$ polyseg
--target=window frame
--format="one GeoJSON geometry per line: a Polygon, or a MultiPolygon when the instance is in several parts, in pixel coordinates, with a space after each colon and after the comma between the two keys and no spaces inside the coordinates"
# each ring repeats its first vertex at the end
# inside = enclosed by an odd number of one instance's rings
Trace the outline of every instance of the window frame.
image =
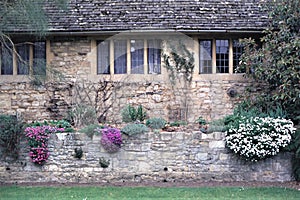
{"type": "Polygon", "coordinates": [[[235,40],[239,40],[240,38],[233,37],[235,38],[227,37],[218,37],[214,38],[197,38],[198,40],[198,50],[199,54],[198,57],[199,61],[198,66],[198,74],[201,75],[207,74],[205,75],[214,74],[241,74],[239,73],[234,72],[234,64],[233,66],[234,60],[234,52],[233,41],[235,40]],[[201,73],[201,61],[202,63],[201,56],[201,49],[200,42],[202,41],[206,41],[211,40],[212,42],[212,73],[201,73]],[[218,72],[217,65],[217,40],[227,40],[228,42],[228,72],[218,72]]]}
{"type": "Polygon", "coordinates": [[[2,73],[4,66],[3,68],[2,61],[2,48],[3,44],[0,44],[1,48],[0,55],[0,67],[1,65],[0,75],[5,76],[16,76],[37,75],[44,75],[46,72],[46,70],[42,70],[43,73],[35,73],[34,66],[37,63],[34,61],[38,59],[35,56],[35,46],[39,43],[43,43],[43,52],[44,56],[43,61],[44,68],[46,69],[47,59],[47,41],[45,40],[46,41],[42,41],[22,42],[15,42],[13,47],[12,45],[10,50],[12,55],[11,54],[12,64],[12,73],[8,74],[6,74],[2,73]],[[27,62],[28,68],[24,74],[24,72],[21,65],[25,63],[23,62],[27,62]],[[24,50],[23,47],[25,47],[25,51],[27,54],[27,58],[23,60],[24,55],[23,55],[21,50],[24,50]]]}
{"type": "Polygon", "coordinates": [[[110,73],[99,73],[98,70],[99,66],[98,65],[99,60],[98,59],[99,52],[98,45],[100,41],[104,41],[106,39],[96,39],[95,38],[94,43],[96,46],[96,62],[95,60],[96,68],[96,72],[94,72],[98,75],[122,75],[126,74],[135,75],[144,75],[161,74],[162,63],[161,50],[155,52],[160,55],[156,57],[159,63],[157,65],[159,68],[156,73],[150,73],[149,67],[150,65],[149,56],[148,58],[149,52],[148,41],[153,40],[158,41],[160,49],[162,46],[162,39],[151,38],[145,37],[125,37],[127,38],[107,39],[109,43],[109,59],[110,73]],[[125,61],[122,63],[126,63],[126,70],[123,70],[123,73],[118,72],[117,74],[116,71],[116,66],[115,68],[116,63],[115,54],[116,54],[115,45],[116,45],[115,41],[119,41],[120,40],[126,41],[126,52],[122,55],[125,55],[125,61]],[[143,72],[136,72],[133,68],[133,64],[136,59],[131,56],[137,56],[131,51],[132,45],[131,41],[139,41],[141,42],[140,46],[143,46],[141,51],[140,51],[138,55],[139,57],[138,59],[143,61],[143,66],[138,69],[143,72]]]}

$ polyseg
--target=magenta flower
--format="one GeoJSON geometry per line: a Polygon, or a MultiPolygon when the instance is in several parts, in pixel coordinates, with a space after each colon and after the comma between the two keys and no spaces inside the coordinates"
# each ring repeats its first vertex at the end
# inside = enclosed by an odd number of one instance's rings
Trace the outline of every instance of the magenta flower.
{"type": "Polygon", "coordinates": [[[27,127],[25,130],[25,135],[27,138],[28,144],[30,148],[30,150],[29,155],[33,163],[40,165],[44,165],[47,160],[50,154],[48,148],[48,139],[50,138],[50,134],[58,132],[63,132],[64,130],[63,128],[59,128],[48,126],[39,126],[35,127],[27,127]]]}
{"type": "Polygon", "coordinates": [[[116,152],[121,148],[122,140],[121,133],[119,129],[115,128],[106,128],[102,129],[102,136],[101,141],[100,141],[103,147],[107,152],[112,153],[116,152]]]}

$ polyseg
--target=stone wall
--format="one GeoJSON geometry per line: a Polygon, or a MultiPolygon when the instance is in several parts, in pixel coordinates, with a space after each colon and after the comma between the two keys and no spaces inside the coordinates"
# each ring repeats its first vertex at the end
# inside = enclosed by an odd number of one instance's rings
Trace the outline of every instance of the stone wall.
{"type": "Polygon", "coordinates": [[[50,140],[50,156],[48,162],[42,167],[33,164],[28,156],[28,150],[24,146],[21,151],[20,157],[16,162],[0,161],[0,183],[48,182],[65,183],[111,183],[134,182],[168,182],[191,181],[265,181],[269,182],[282,181],[288,181],[292,180],[291,175],[291,164],[290,166],[291,155],[287,153],[282,153],[272,158],[255,163],[248,163],[239,159],[232,154],[228,152],[224,145],[224,133],[217,132],[209,134],[204,134],[198,131],[191,132],[152,132],[134,137],[129,137],[123,136],[124,143],[120,151],[112,154],[106,153],[100,144],[100,136],[95,136],[91,139],[84,134],[74,133],[61,133],[53,135],[50,140]],[[102,168],[99,164],[99,157],[103,157],[110,160],[110,164],[108,168],[102,168]],[[74,148],[82,148],[84,154],[82,158],[78,159],[74,157],[74,148]]]}
{"type": "Polygon", "coordinates": [[[118,124],[121,120],[120,110],[129,104],[135,106],[142,105],[150,117],[162,117],[169,121],[183,121],[194,122],[199,116],[203,116],[206,120],[217,119],[231,113],[235,105],[239,100],[238,96],[231,97],[227,94],[229,89],[234,88],[240,94],[249,83],[244,80],[239,81],[235,80],[221,80],[205,81],[194,81],[188,89],[184,88],[174,88],[166,83],[157,81],[149,82],[109,82],[115,86],[105,91],[111,95],[106,102],[102,101],[105,99],[104,92],[98,89],[102,87],[99,83],[89,82],[85,82],[85,87],[80,86],[79,82],[74,82],[68,81],[55,83],[51,82],[39,87],[34,87],[27,82],[11,83],[0,83],[0,112],[8,114],[20,114],[25,121],[31,121],[49,119],[61,119],[66,117],[68,111],[72,106],[85,104],[96,107],[99,115],[109,106],[107,114],[106,120],[118,124]]]}

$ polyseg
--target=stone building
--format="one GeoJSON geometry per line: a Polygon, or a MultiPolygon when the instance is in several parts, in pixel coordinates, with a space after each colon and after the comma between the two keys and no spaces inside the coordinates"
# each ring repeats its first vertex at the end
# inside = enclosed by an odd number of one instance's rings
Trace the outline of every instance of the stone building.
{"type": "Polygon", "coordinates": [[[250,37],[258,39],[262,34],[262,30],[267,27],[268,19],[267,12],[265,8],[266,1],[260,0],[243,1],[229,0],[225,1],[211,0],[202,1],[196,0],[145,0],[141,1],[131,0],[118,1],[114,0],[99,1],[83,0],[70,0],[67,10],[60,10],[50,3],[45,6],[49,20],[49,31],[46,37],[38,40],[32,37],[29,30],[23,25],[11,27],[8,32],[15,44],[16,52],[13,52],[2,43],[0,54],[1,69],[0,74],[0,113],[19,114],[26,120],[60,119],[66,117],[67,112],[78,106],[86,108],[91,107],[95,109],[99,121],[120,122],[120,110],[127,105],[143,105],[150,117],[160,116],[169,121],[176,121],[183,120],[191,122],[201,116],[208,120],[219,118],[231,112],[235,104],[239,100],[238,95],[251,83],[240,74],[235,72],[243,49],[239,42],[240,38],[250,37]],[[178,64],[171,59],[178,55],[185,59],[185,63],[176,70],[172,80],[172,71],[168,67],[166,61],[170,61],[169,67],[178,64]]]}
{"type": "MultiPolygon", "coordinates": [[[[14,42],[16,52],[6,44],[0,44],[0,113],[21,115],[25,121],[66,118],[71,111],[73,117],[86,113],[83,118],[95,117],[99,121],[117,122],[121,121],[120,110],[128,104],[135,106],[142,105],[150,117],[162,117],[171,122],[184,120],[193,123],[200,115],[207,120],[217,119],[232,112],[235,104],[240,101],[239,96],[251,82],[235,71],[238,65],[242,49],[239,39],[248,37],[259,39],[268,24],[268,16],[265,7],[267,1],[260,0],[98,0],[70,0],[67,9],[61,10],[48,2],[45,7],[49,20],[49,31],[46,37],[37,39],[30,34],[32,30],[22,23],[18,27],[7,26],[9,35],[14,42]],[[91,110],[96,111],[96,115],[88,115],[91,110]]],[[[90,138],[83,134],[75,133],[60,133],[51,135],[49,147],[51,154],[47,163],[40,168],[31,162],[26,148],[21,148],[19,159],[15,162],[0,160],[0,184],[7,183],[46,182],[67,183],[114,183],[153,181],[167,182],[188,181],[290,181],[291,167],[289,161],[292,155],[285,153],[260,163],[247,163],[238,159],[225,148],[225,133],[217,132],[208,134],[189,130],[185,132],[152,132],[134,137],[125,137],[120,152],[113,154],[108,153],[100,146],[100,135],[90,138]],[[108,168],[101,168],[98,161],[102,156],[111,161],[108,168]],[[74,158],[74,150],[78,148],[82,148],[84,154],[82,159],[74,158]]]]}

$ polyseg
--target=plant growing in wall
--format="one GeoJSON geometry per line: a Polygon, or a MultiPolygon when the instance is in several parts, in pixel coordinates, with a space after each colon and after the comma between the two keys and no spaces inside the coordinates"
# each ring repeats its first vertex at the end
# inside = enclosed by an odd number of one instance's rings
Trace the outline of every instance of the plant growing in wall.
{"type": "Polygon", "coordinates": [[[131,136],[139,134],[143,134],[144,133],[149,132],[149,131],[148,127],[143,124],[127,124],[126,126],[121,129],[121,132],[127,135],[131,136]]]}
{"type": "Polygon", "coordinates": [[[164,128],[167,122],[162,118],[149,118],[151,119],[147,119],[146,124],[146,125],[152,129],[160,129],[164,128]]]}
{"type": "Polygon", "coordinates": [[[98,124],[91,124],[79,130],[80,133],[85,133],[88,137],[93,138],[94,135],[98,135],[104,127],[98,124]]]}
{"type": "Polygon", "coordinates": [[[34,163],[38,165],[44,165],[47,160],[49,156],[48,141],[51,133],[62,132],[65,130],[63,128],[59,128],[48,126],[37,126],[35,127],[27,127],[25,130],[25,135],[27,139],[28,144],[30,148],[30,150],[29,155],[33,163],[34,163]]]}
{"type": "Polygon", "coordinates": [[[201,116],[199,118],[194,121],[199,124],[200,131],[204,133],[207,133],[207,123],[205,119],[201,116]]]}
{"type": "Polygon", "coordinates": [[[23,125],[21,121],[15,116],[7,115],[0,115],[0,145],[1,145],[3,149],[2,154],[3,157],[10,156],[16,159],[18,158],[19,148],[20,137],[23,130],[23,125]]]}
{"type": "Polygon", "coordinates": [[[114,153],[118,151],[121,147],[122,142],[122,138],[120,130],[116,128],[112,128],[108,127],[109,128],[105,128],[101,129],[102,134],[101,141],[100,141],[102,146],[106,151],[110,153],[114,153]]]}
{"type": "Polygon", "coordinates": [[[118,86],[119,82],[111,80],[100,79],[97,83],[78,77],[74,83],[73,88],[72,103],[72,107],[69,111],[68,116],[69,120],[74,122],[74,127],[81,127],[86,126],[90,124],[94,124],[99,122],[103,123],[107,121],[107,115],[109,111],[112,107],[114,102],[113,99],[115,91],[119,88],[118,86]]]}
{"type": "Polygon", "coordinates": [[[173,87],[178,86],[178,88],[174,89],[174,96],[178,96],[178,92],[181,93],[179,96],[181,102],[179,108],[180,113],[183,111],[182,115],[180,114],[180,119],[175,120],[180,120],[187,121],[189,108],[188,109],[189,98],[188,94],[190,85],[192,81],[195,64],[194,54],[186,46],[194,40],[180,37],[173,40],[166,41],[164,50],[162,54],[164,61],[164,67],[168,70],[170,82],[173,87]],[[181,81],[181,80],[183,80],[183,85],[181,81]]]}
{"type": "Polygon", "coordinates": [[[110,160],[108,159],[104,159],[106,158],[102,157],[99,159],[99,163],[102,168],[105,168],[109,167],[110,163],[110,160]]]}
{"type": "Polygon", "coordinates": [[[81,159],[83,155],[83,151],[81,147],[80,148],[76,148],[74,149],[75,155],[74,154],[75,158],[80,159],[81,159]]]}
{"type": "Polygon", "coordinates": [[[73,132],[74,130],[69,122],[65,120],[48,120],[50,121],[45,120],[43,121],[35,121],[27,125],[28,126],[50,126],[58,128],[63,128],[64,132],[73,132]]]}
{"type": "Polygon", "coordinates": [[[122,121],[127,123],[129,122],[133,122],[138,121],[143,122],[146,118],[147,115],[142,106],[140,105],[136,108],[130,105],[128,105],[122,109],[121,114],[122,117],[122,121]]]}
{"type": "Polygon", "coordinates": [[[195,64],[195,61],[194,56],[192,52],[188,50],[186,46],[180,38],[178,44],[173,44],[172,41],[168,41],[166,45],[170,52],[164,52],[162,56],[164,60],[165,66],[169,73],[169,77],[172,84],[175,84],[175,81],[182,75],[184,76],[184,80],[190,83],[192,81],[195,64]]]}

